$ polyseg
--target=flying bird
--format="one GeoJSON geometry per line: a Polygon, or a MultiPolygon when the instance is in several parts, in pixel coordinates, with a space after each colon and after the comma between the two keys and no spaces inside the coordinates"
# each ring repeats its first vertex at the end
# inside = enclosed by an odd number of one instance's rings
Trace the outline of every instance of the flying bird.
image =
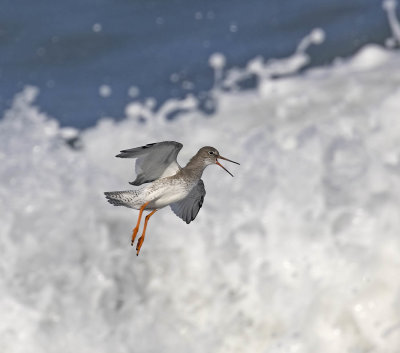
{"type": "Polygon", "coordinates": [[[138,240],[136,250],[138,256],[144,240],[147,226],[149,219],[157,210],[169,205],[174,213],[188,224],[195,219],[203,203],[206,192],[201,178],[204,170],[207,166],[215,164],[221,167],[232,176],[233,176],[226,168],[219,163],[220,159],[239,164],[220,155],[214,147],[206,146],[201,148],[191,159],[185,167],[181,167],[177,161],[177,155],[184,145],[174,141],[164,141],[121,151],[116,157],[123,158],[136,158],[135,171],[137,175],[135,180],[129,184],[136,186],[144,185],[136,190],[105,192],[108,202],[116,206],[123,206],[139,210],[138,220],[132,234],[131,244],[133,247],[139,228],[143,211],[148,210],[152,211],[145,218],[142,234],[138,240]]]}

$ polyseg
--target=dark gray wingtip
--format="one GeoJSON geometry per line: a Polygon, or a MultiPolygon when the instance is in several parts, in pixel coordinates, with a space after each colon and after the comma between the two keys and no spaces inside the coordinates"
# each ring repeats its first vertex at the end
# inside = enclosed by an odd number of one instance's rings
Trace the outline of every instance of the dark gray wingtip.
{"type": "Polygon", "coordinates": [[[122,152],[117,155],[114,157],[123,158],[128,158],[128,154],[124,151],[119,151],[122,152]]]}

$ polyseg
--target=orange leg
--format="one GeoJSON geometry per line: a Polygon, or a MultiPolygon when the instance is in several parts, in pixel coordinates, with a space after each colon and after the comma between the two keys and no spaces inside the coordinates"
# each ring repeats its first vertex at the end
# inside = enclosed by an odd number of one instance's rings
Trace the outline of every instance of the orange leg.
{"type": "Polygon", "coordinates": [[[142,245],[144,241],[145,235],[146,230],[148,221],[151,216],[158,210],[156,209],[151,212],[145,217],[145,221],[142,235],[141,236],[138,241],[136,249],[137,251],[137,256],[138,256],[142,245]]]}
{"type": "Polygon", "coordinates": [[[131,242],[131,246],[135,245],[134,244],[135,239],[138,232],[142,215],[143,212],[145,208],[149,203],[149,201],[141,206],[139,214],[137,223],[134,229],[133,230],[132,238],[131,242]]]}

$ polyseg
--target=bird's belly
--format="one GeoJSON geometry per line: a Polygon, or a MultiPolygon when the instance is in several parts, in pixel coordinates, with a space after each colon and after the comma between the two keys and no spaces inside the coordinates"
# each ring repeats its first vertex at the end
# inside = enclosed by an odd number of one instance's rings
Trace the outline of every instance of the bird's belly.
{"type": "Polygon", "coordinates": [[[160,195],[153,200],[149,205],[149,207],[154,208],[161,208],[166,206],[175,202],[177,202],[183,199],[189,194],[190,190],[189,188],[181,186],[173,186],[162,192],[160,192],[160,195]]]}

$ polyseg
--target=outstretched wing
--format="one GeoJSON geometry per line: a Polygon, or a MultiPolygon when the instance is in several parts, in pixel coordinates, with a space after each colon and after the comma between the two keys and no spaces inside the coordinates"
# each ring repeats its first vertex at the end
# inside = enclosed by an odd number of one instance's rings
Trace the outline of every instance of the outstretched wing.
{"type": "Polygon", "coordinates": [[[186,198],[178,202],[172,203],[170,206],[174,213],[188,224],[195,219],[199,211],[202,206],[206,192],[205,190],[203,181],[200,179],[198,183],[191,191],[186,198]]]}
{"type": "Polygon", "coordinates": [[[165,142],[151,143],[144,146],[123,150],[115,157],[126,158],[137,158],[135,166],[135,171],[137,175],[136,179],[132,182],[129,183],[137,186],[146,183],[151,182],[161,177],[171,176],[181,169],[181,168],[177,162],[177,156],[183,145],[180,143],[172,141],[163,141],[165,142]]]}

